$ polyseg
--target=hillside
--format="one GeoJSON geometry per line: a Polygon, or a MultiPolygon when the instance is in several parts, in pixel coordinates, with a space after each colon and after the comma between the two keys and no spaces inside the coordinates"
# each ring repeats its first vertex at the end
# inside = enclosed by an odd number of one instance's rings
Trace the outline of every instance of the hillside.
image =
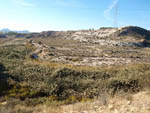
{"type": "Polygon", "coordinates": [[[34,48],[34,49],[31,54],[30,52],[31,57],[35,57],[42,61],[46,61],[67,64],[77,66],[104,66],[121,65],[125,64],[125,65],[137,63],[141,63],[139,62],[145,63],[150,62],[149,59],[150,54],[149,53],[149,47],[150,43],[149,39],[150,35],[150,31],[147,30],[139,27],[129,26],[128,27],[116,28],[101,28],[97,30],[90,30],[68,31],[47,31],[39,33],[19,34],[15,34],[1,35],[3,39],[7,37],[7,39],[2,41],[4,41],[3,45],[20,44],[28,44],[34,48]],[[11,41],[6,42],[8,41],[7,40],[11,39],[11,41]],[[27,43],[31,41],[33,42],[29,43],[27,43]]]}
{"type": "Polygon", "coordinates": [[[50,31],[38,33],[20,34],[17,33],[13,34],[6,34],[1,36],[7,36],[4,38],[0,38],[0,112],[13,113],[11,112],[18,113],[22,112],[29,113],[41,112],[52,113],[61,113],[60,110],[69,113],[68,109],[76,110],[80,113],[84,111],[97,113],[102,112],[106,112],[126,113],[125,109],[134,113],[141,112],[138,106],[143,106],[142,110],[148,113],[150,109],[146,107],[150,104],[146,100],[150,99],[148,95],[150,90],[150,64],[149,31],[138,27],[128,26],[130,27],[116,28],[103,28],[96,30],[63,31],[50,31]],[[138,96],[144,98],[146,95],[147,99],[143,101],[138,100],[138,96]],[[76,108],[76,106],[80,106],[81,104],[84,108],[76,108]],[[120,102],[117,98],[124,100],[120,102]],[[130,109],[134,107],[134,111],[130,109]],[[86,105],[91,106],[87,108],[86,105]]]}
{"type": "MultiPolygon", "coordinates": [[[[21,33],[25,34],[26,32],[26,36],[30,36],[30,34],[32,38],[35,37],[47,37],[45,38],[49,37],[68,36],[73,36],[77,34],[81,34],[82,35],[84,34],[88,36],[89,35],[90,35],[94,37],[95,36],[100,38],[104,37],[113,36],[121,37],[122,36],[130,36],[141,37],[145,37],[145,39],[149,39],[150,31],[143,28],[142,28],[135,26],[125,26],[127,27],[115,28],[107,27],[103,27],[97,30],[86,30],[70,31],[44,31],[40,33],[30,33],[25,30],[24,32],[22,31],[18,31],[15,33],[21,33]]],[[[2,29],[1,32],[9,33],[12,30],[6,29],[2,29]]]]}
{"type": "Polygon", "coordinates": [[[144,36],[144,39],[149,40],[150,40],[150,34],[149,30],[144,29],[139,27],[127,26],[129,27],[124,27],[119,29],[119,31],[117,31],[117,36],[130,36],[137,37],[138,39],[138,37],[142,39],[143,39],[144,36]]]}
{"type": "Polygon", "coordinates": [[[70,31],[46,31],[39,33],[10,33],[12,32],[1,35],[1,37],[5,38],[8,37],[17,38],[54,38],[61,38],[69,40],[77,40],[81,42],[90,43],[98,43],[102,45],[106,45],[108,44],[112,45],[127,46],[149,46],[149,43],[150,31],[139,27],[133,26],[126,26],[128,27],[114,28],[104,28],[106,27],[101,28],[98,30],[88,30],[70,31]]]}

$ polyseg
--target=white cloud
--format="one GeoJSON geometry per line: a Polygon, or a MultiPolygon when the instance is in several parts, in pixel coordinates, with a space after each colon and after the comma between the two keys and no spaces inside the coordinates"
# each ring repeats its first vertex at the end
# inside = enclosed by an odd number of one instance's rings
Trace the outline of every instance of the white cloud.
{"type": "Polygon", "coordinates": [[[33,4],[28,2],[24,0],[13,0],[15,3],[23,6],[30,7],[35,6],[33,4]]]}
{"type": "Polygon", "coordinates": [[[112,10],[117,4],[119,0],[113,0],[112,4],[104,11],[104,16],[107,20],[112,21],[113,21],[112,16],[111,18],[110,13],[112,10]]]}

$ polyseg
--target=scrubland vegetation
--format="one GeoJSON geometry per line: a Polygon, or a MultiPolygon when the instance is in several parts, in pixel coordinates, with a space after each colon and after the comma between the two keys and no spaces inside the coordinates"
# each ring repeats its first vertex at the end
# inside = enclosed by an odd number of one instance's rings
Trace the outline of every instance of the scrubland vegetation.
{"type": "Polygon", "coordinates": [[[46,101],[58,101],[59,104],[68,104],[83,101],[88,101],[98,97],[104,92],[106,92],[112,96],[121,92],[137,92],[147,88],[149,88],[150,82],[150,64],[137,64],[124,66],[106,67],[93,68],[87,67],[77,67],[69,65],[61,64],[57,64],[53,63],[29,59],[28,56],[31,51],[30,48],[24,47],[26,46],[20,45],[15,46],[9,45],[11,46],[6,46],[0,47],[0,74],[1,72],[0,81],[1,79],[0,91],[3,100],[14,98],[19,99],[31,105],[35,105],[43,103],[46,101]]]}
{"type": "MultiPolygon", "coordinates": [[[[150,77],[150,56],[149,52],[150,48],[146,46],[141,47],[137,46],[127,46],[111,45],[109,46],[97,43],[95,44],[88,42],[81,42],[77,40],[73,40],[62,38],[58,38],[32,38],[32,41],[25,38],[8,38],[0,40],[0,113],[70,113],[75,110],[78,113],[83,113],[83,111],[88,111],[85,113],[106,113],[104,112],[127,113],[127,111],[120,111],[123,109],[129,110],[133,113],[149,113],[149,112],[149,108],[144,108],[150,105],[149,101],[150,77]],[[145,106],[141,109],[146,109],[148,111],[132,110],[130,108],[132,103],[134,107],[145,106]],[[37,53],[37,58],[32,57],[30,56],[37,53]],[[144,99],[140,102],[139,98],[144,99]],[[122,106],[126,105],[127,109],[122,106]],[[35,43],[29,43],[33,41],[35,43]],[[120,98],[123,101],[119,101],[120,98]]],[[[113,41],[125,41],[118,38],[113,41]]],[[[131,37],[128,37],[129,42],[131,37]]]]}

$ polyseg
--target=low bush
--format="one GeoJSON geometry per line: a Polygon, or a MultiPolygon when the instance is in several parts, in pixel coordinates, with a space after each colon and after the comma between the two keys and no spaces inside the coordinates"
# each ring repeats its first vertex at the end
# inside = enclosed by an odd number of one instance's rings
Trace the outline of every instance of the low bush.
{"type": "Polygon", "coordinates": [[[0,62],[4,65],[0,65],[0,92],[6,91],[2,95],[8,98],[17,98],[23,100],[29,100],[29,103],[35,100],[34,105],[40,103],[44,102],[48,99],[50,101],[60,101],[66,103],[73,103],[78,101],[91,100],[91,99],[99,96],[102,92],[107,92],[114,95],[120,92],[118,91],[131,92],[136,92],[145,88],[149,88],[150,82],[150,64],[141,64],[118,67],[106,68],[100,68],[95,70],[88,68],[88,70],[77,70],[74,68],[65,67],[62,65],[55,67],[44,65],[40,62],[39,64],[35,64],[34,62],[28,63],[28,59],[26,59],[26,55],[30,53],[26,47],[19,45],[21,46],[13,46],[0,47],[0,62]],[[36,101],[36,99],[41,99],[43,100],[36,101]],[[5,57],[10,56],[12,57],[5,57]],[[16,55],[14,55],[17,54],[17,58],[16,55]],[[13,56],[12,54],[13,51],[13,56]]]}

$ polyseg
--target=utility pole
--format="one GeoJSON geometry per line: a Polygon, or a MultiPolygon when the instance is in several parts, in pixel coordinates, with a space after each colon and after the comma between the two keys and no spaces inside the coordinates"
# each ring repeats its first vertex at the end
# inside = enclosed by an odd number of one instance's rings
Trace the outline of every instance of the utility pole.
{"type": "Polygon", "coordinates": [[[118,25],[118,2],[115,7],[114,16],[114,27],[116,27],[117,29],[118,25]]]}

